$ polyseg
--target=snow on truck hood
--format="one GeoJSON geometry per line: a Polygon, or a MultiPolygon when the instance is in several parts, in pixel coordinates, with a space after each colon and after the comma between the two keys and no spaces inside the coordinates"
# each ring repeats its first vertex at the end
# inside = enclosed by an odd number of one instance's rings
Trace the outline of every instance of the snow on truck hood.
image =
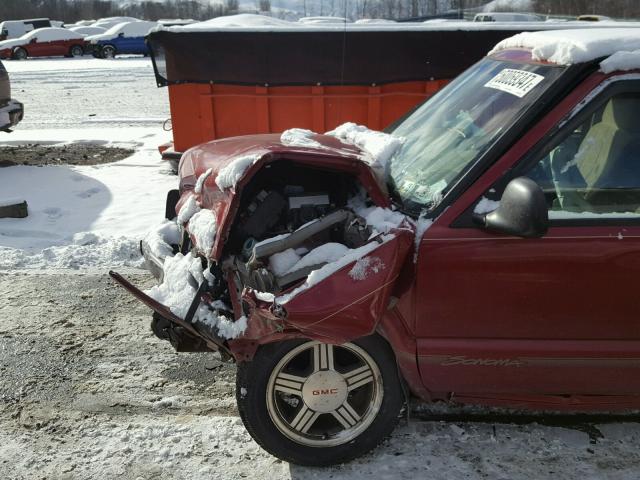
{"type": "Polygon", "coordinates": [[[627,70],[640,68],[640,28],[606,28],[596,29],[590,29],[564,30],[521,33],[501,41],[488,55],[504,50],[521,48],[530,49],[534,60],[539,61],[546,61],[562,65],[570,65],[588,62],[603,58],[602,68],[605,73],[618,69],[627,70]]]}

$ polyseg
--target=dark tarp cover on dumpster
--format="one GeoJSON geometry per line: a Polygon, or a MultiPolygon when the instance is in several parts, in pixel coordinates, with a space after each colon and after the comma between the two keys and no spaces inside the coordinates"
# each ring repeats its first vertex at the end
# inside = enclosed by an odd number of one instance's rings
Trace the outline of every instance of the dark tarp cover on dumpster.
{"type": "Polygon", "coordinates": [[[148,38],[152,53],[158,86],[178,83],[211,83],[271,86],[304,85],[365,85],[453,78],[487,54],[496,43],[523,30],[403,30],[381,31],[279,31],[223,31],[179,32],[162,31],[151,33],[148,38]]]}

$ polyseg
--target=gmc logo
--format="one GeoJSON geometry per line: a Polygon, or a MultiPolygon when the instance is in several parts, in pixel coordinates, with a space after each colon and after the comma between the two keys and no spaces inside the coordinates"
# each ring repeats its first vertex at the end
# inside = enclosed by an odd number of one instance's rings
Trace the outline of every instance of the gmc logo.
{"type": "Polygon", "coordinates": [[[330,389],[327,389],[313,390],[311,394],[315,396],[320,395],[326,395],[330,394],[334,395],[338,393],[338,389],[334,388],[330,389]]]}

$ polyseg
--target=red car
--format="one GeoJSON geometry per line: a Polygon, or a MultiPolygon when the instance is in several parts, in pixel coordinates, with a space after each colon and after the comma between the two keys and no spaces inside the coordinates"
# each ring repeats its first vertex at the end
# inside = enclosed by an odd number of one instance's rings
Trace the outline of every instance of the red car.
{"type": "Polygon", "coordinates": [[[7,40],[0,42],[0,59],[12,59],[23,60],[29,57],[49,57],[54,56],[77,57],[84,55],[84,36],[80,34],[64,28],[49,27],[37,29],[30,32],[17,39],[7,40]]]}
{"type": "Polygon", "coordinates": [[[341,463],[369,451],[391,432],[409,398],[554,410],[611,410],[640,408],[640,305],[637,283],[640,273],[640,54],[640,36],[632,29],[525,33],[507,40],[385,134],[348,124],[324,136],[301,130],[215,141],[187,150],[180,163],[180,190],[169,193],[166,223],[142,242],[143,253],[162,283],[144,293],[115,272],[112,276],[154,311],[153,331],[180,351],[216,350],[237,364],[237,403],[247,430],[263,448],[286,461],[308,465],[341,463]]]}

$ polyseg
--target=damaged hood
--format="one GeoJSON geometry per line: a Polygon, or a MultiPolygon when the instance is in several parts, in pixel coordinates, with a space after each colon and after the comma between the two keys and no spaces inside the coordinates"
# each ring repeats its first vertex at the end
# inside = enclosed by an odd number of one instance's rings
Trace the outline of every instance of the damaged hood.
{"type": "MultiPolygon", "coordinates": [[[[354,176],[363,185],[371,199],[379,206],[387,208],[390,204],[386,187],[380,171],[374,167],[364,151],[352,144],[346,143],[330,135],[313,134],[287,142],[278,134],[237,137],[209,142],[190,149],[182,157],[179,168],[181,199],[175,207],[180,219],[180,211],[194,201],[202,209],[210,210],[216,218],[217,230],[212,249],[205,253],[210,259],[219,259],[232,222],[239,205],[239,199],[243,188],[259,170],[275,160],[286,160],[321,169],[343,172],[354,176]]],[[[193,238],[197,247],[197,238],[193,238]]]]}

